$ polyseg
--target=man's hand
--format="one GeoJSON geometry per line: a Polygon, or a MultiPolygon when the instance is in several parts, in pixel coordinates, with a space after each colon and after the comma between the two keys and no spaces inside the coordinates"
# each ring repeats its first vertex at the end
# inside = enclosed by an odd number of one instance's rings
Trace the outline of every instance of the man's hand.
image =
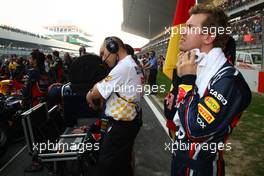
{"type": "Polygon", "coordinates": [[[88,107],[94,108],[94,103],[93,102],[92,95],[91,91],[89,91],[86,96],[86,100],[88,105],[90,106],[88,107]]]}
{"type": "Polygon", "coordinates": [[[143,69],[147,70],[148,69],[152,66],[148,63],[147,63],[143,65],[143,69]]]}
{"type": "Polygon", "coordinates": [[[98,88],[94,88],[92,89],[88,92],[86,96],[86,100],[89,106],[90,107],[95,110],[97,110],[103,108],[104,99],[102,97],[99,93],[97,89],[98,88]]]}
{"type": "Polygon", "coordinates": [[[196,56],[194,51],[190,52],[191,51],[188,51],[184,53],[182,52],[180,52],[178,56],[177,69],[177,73],[179,77],[181,77],[187,75],[196,75],[197,63],[196,65],[195,60],[196,56]]]}

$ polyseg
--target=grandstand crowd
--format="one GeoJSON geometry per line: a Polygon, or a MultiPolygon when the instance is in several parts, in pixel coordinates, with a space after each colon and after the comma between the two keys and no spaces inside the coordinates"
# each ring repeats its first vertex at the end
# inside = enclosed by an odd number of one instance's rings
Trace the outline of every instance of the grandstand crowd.
{"type": "Polygon", "coordinates": [[[262,18],[261,14],[254,12],[253,14],[251,13],[248,14],[240,17],[238,20],[235,20],[231,22],[232,32],[233,37],[238,43],[239,44],[258,44],[261,42],[262,30],[262,18]]]}
{"type": "MultiPolygon", "coordinates": [[[[250,10],[246,13],[241,15],[234,18],[234,17],[230,19],[230,23],[232,28],[232,36],[235,40],[237,43],[237,45],[244,45],[259,44],[261,43],[262,33],[262,18],[261,10],[250,10]]],[[[257,1],[258,0],[227,0],[223,1],[218,1],[217,5],[221,7],[227,11],[230,11],[236,9],[240,7],[245,7],[245,6],[257,1]]]]}
{"type": "Polygon", "coordinates": [[[225,9],[228,10],[232,10],[239,7],[246,5],[255,1],[257,0],[224,0],[223,2],[222,0],[220,6],[225,9]]]}

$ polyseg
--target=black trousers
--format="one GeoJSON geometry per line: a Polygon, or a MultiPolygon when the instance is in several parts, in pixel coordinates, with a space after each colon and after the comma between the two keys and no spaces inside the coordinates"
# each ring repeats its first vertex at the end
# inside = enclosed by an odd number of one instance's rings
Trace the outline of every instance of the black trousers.
{"type": "Polygon", "coordinates": [[[189,175],[191,168],[193,171],[193,176],[213,176],[215,172],[217,176],[225,176],[225,167],[224,160],[215,161],[212,159],[210,159],[210,156],[202,156],[204,157],[203,159],[191,160],[189,158],[189,152],[186,152],[176,151],[176,155],[172,154],[171,171],[171,176],[184,176],[189,175]]]}
{"type": "Polygon", "coordinates": [[[112,120],[112,126],[110,130],[104,137],[103,142],[100,148],[100,152],[98,164],[96,171],[96,176],[133,176],[132,159],[132,153],[134,142],[139,130],[142,125],[142,121],[141,117],[128,122],[124,121],[118,121],[112,120]]]}
{"type": "Polygon", "coordinates": [[[152,87],[152,86],[157,84],[156,81],[157,73],[157,69],[150,69],[149,82],[150,86],[152,87]]]}

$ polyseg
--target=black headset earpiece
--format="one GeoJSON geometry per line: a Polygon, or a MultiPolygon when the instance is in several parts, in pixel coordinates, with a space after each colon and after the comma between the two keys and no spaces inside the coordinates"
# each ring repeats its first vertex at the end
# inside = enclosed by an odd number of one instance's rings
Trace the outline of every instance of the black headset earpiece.
{"type": "Polygon", "coordinates": [[[109,52],[113,54],[116,54],[118,52],[119,48],[118,43],[115,41],[110,37],[108,38],[106,38],[106,47],[109,52]]]}

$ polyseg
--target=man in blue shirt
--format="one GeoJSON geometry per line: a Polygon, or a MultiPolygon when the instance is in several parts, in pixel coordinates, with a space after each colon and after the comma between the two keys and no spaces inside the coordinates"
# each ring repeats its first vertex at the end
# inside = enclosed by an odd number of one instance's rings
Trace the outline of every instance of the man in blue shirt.
{"type": "MultiPolygon", "coordinates": [[[[156,80],[157,74],[158,64],[157,59],[155,55],[155,51],[151,51],[150,54],[149,66],[148,67],[150,70],[149,80],[148,82],[150,85],[152,89],[153,85],[156,85],[156,80]]],[[[156,92],[152,92],[153,95],[156,92]]]]}

